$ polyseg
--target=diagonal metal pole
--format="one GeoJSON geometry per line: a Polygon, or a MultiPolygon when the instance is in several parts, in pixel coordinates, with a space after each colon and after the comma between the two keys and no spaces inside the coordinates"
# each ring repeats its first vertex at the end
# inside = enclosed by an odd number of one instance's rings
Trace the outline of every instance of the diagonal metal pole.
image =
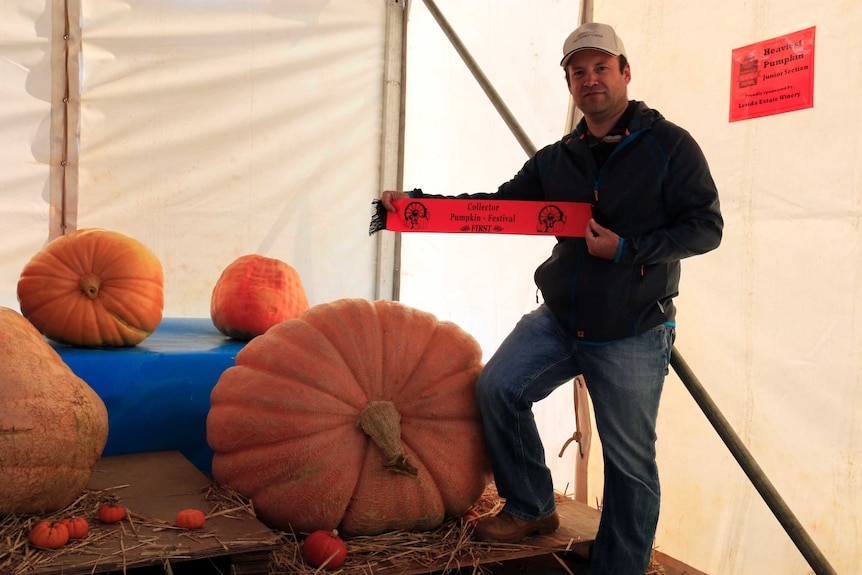
{"type": "Polygon", "coordinates": [[[671,356],[671,364],[683,383],[761,496],[813,570],[816,575],[837,575],[835,571],[807,533],[751,454],[742,442],[675,347],[671,356]]]}
{"type": "Polygon", "coordinates": [[[438,8],[433,0],[423,0],[428,9],[485,93],[528,156],[534,155],[537,149],[501,98],[496,90],[479,67],[474,59],[438,8]]]}

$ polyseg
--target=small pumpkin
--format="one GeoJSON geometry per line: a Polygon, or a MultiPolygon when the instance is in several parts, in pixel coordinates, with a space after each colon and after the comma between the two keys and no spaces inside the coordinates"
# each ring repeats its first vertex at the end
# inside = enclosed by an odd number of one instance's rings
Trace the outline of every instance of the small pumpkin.
{"type": "Polygon", "coordinates": [[[59,237],[50,242],[26,264],[19,279],[17,293],[22,314],[45,336],[57,342],[84,347],[121,347],[137,345],[151,334],[161,322],[164,302],[162,266],[157,257],[139,241],[116,232],[98,229],[82,229],[59,237]]]}
{"type": "Polygon", "coordinates": [[[108,415],[104,402],[87,383],[74,373],[29,321],[16,311],[0,306],[0,478],[0,514],[53,512],[67,506],[79,496],[92,476],[93,470],[103,451],[108,435],[108,415]]]}
{"type": "Polygon", "coordinates": [[[481,516],[477,510],[473,508],[466,510],[466,512],[460,517],[462,525],[469,526],[473,525],[480,520],[481,516]]]}
{"type": "Polygon", "coordinates": [[[432,314],[395,302],[345,299],[312,307],[296,319],[284,321],[252,340],[238,353],[234,365],[223,372],[213,390],[207,422],[207,439],[214,452],[212,471],[217,483],[228,485],[251,500],[259,518],[269,527],[300,532],[337,529],[346,535],[374,535],[393,530],[429,530],[441,525],[446,517],[459,517],[479,499],[491,476],[474,386],[482,366],[481,350],[476,340],[452,322],[440,321],[432,314]]]}
{"type": "Polygon", "coordinates": [[[63,524],[46,521],[39,521],[30,532],[29,536],[29,540],[34,546],[47,549],[58,549],[67,543],[69,539],[69,534],[67,529],[63,524]]]}
{"type": "Polygon", "coordinates": [[[124,506],[116,502],[111,501],[100,504],[97,513],[98,520],[106,524],[113,524],[122,521],[126,516],[126,510],[124,506]]]}
{"type": "Polygon", "coordinates": [[[84,517],[74,516],[75,517],[65,518],[58,523],[65,526],[68,532],[69,539],[74,540],[81,539],[85,537],[89,530],[89,523],[84,517]]]}
{"type": "Polygon", "coordinates": [[[211,296],[211,318],[217,330],[234,339],[247,341],[263,333],[272,326],[284,320],[295,318],[310,307],[298,273],[293,267],[281,260],[254,254],[239,257],[225,268],[216,283],[211,296]]]}
{"type": "Polygon", "coordinates": [[[309,534],[303,542],[301,549],[302,556],[309,565],[316,568],[335,569],[343,565],[347,555],[346,544],[338,534],[337,530],[318,530],[309,534]]]}
{"type": "Polygon", "coordinates": [[[180,528],[189,529],[196,529],[201,527],[204,525],[206,518],[205,514],[200,509],[185,509],[178,512],[175,518],[175,525],[180,528]]]}

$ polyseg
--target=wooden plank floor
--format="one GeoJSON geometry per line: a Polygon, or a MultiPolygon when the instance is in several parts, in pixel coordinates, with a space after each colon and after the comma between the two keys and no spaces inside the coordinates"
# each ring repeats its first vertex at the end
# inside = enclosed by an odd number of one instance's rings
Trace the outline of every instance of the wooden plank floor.
{"type": "MultiPolygon", "coordinates": [[[[189,531],[172,528],[174,516],[180,509],[197,508],[209,512],[212,506],[205,495],[213,483],[177,451],[106,457],[100,460],[88,486],[89,490],[114,492],[132,513],[132,518],[115,525],[103,525],[94,520],[86,544],[53,552],[38,551],[45,555],[36,568],[23,571],[21,575],[81,575],[101,573],[136,575],[164,574],[164,565],[169,561],[174,575],[199,574],[268,575],[274,551],[284,552],[288,544],[282,534],[271,530],[246,511],[211,517],[202,529],[189,531]]],[[[586,505],[564,498],[558,501],[561,526],[554,534],[530,538],[517,545],[470,542],[471,550],[462,556],[450,557],[421,564],[400,559],[394,551],[391,558],[380,556],[370,571],[368,565],[351,565],[350,561],[333,573],[340,575],[408,575],[472,574],[481,565],[481,572],[504,575],[528,573],[586,575],[588,549],[597,531],[601,512],[586,505]]],[[[705,575],[668,558],[665,575],[705,575]]]]}
{"type": "MultiPolygon", "coordinates": [[[[516,545],[509,545],[497,543],[477,544],[480,548],[473,556],[474,560],[485,567],[532,557],[545,556],[557,552],[587,556],[589,544],[594,540],[601,514],[596,510],[572,500],[558,502],[558,512],[560,516],[560,528],[552,535],[532,537],[516,545]]],[[[395,561],[388,565],[384,562],[374,570],[374,574],[387,575],[419,575],[437,572],[446,569],[473,568],[472,563],[465,565],[459,564],[457,560],[442,560],[432,563],[417,565],[395,561]]],[[[359,575],[368,572],[357,566],[356,570],[343,570],[344,575],[359,575]]]]}

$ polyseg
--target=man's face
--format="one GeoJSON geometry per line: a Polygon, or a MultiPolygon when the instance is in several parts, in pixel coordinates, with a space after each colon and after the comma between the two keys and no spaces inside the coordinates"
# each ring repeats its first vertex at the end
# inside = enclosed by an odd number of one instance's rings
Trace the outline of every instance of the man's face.
{"type": "Polygon", "coordinates": [[[619,58],[597,50],[587,49],[574,53],[566,64],[569,80],[569,90],[578,108],[587,116],[612,116],[627,105],[627,86],[631,78],[630,69],[628,63],[621,72],[619,65],[619,58]]]}

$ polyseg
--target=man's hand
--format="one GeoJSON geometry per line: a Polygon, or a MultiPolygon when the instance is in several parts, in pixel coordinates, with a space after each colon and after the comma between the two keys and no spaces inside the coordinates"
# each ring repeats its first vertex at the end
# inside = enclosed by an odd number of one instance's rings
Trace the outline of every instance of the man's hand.
{"type": "Polygon", "coordinates": [[[381,195],[380,199],[383,205],[387,211],[394,212],[396,211],[395,207],[390,203],[394,200],[398,200],[402,199],[409,198],[409,194],[407,192],[399,191],[384,191],[381,195]]]}
{"type": "Polygon", "coordinates": [[[609,229],[598,224],[592,217],[588,222],[585,233],[585,238],[588,250],[591,255],[608,260],[615,260],[617,253],[619,244],[620,236],[609,229]]]}

